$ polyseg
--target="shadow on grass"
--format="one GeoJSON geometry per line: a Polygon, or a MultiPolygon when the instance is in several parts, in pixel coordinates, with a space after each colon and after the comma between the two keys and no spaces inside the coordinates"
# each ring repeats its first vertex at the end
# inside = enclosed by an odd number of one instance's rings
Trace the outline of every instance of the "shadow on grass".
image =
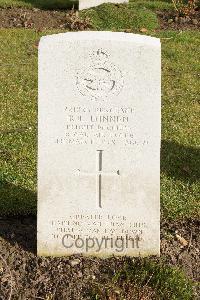
{"type": "Polygon", "coordinates": [[[17,186],[14,184],[10,183],[6,181],[0,181],[0,216],[13,215],[11,216],[23,215],[27,215],[31,214],[35,215],[36,213],[37,200],[37,196],[36,192],[27,189],[23,187],[17,186]]]}
{"type": "Polygon", "coordinates": [[[36,201],[37,197],[35,192],[26,189],[4,181],[0,183],[0,237],[8,241],[14,246],[16,243],[25,250],[36,254],[36,234],[37,230],[36,223],[36,216],[30,214],[29,212],[36,213],[36,201]]]}
{"type": "Polygon", "coordinates": [[[200,180],[200,149],[193,147],[188,147],[184,146],[172,141],[163,140],[161,146],[161,172],[165,173],[168,176],[178,180],[186,182],[193,183],[200,180]]]}
{"type": "Polygon", "coordinates": [[[34,7],[42,9],[55,9],[53,10],[60,9],[68,9],[73,7],[78,8],[78,0],[21,0],[27,4],[31,4],[34,7]]]}
{"type": "Polygon", "coordinates": [[[2,238],[9,242],[12,246],[16,246],[16,244],[20,246],[23,250],[36,254],[37,244],[37,230],[36,217],[34,216],[19,216],[17,217],[0,217],[0,238],[2,238]]]}

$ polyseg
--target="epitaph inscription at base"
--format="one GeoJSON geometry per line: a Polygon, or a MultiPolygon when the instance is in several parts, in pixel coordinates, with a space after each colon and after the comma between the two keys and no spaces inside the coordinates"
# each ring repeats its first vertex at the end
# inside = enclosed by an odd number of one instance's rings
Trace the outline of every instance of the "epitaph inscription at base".
{"type": "Polygon", "coordinates": [[[53,256],[63,256],[78,253],[105,257],[111,255],[127,255],[136,256],[159,255],[160,233],[159,223],[160,183],[160,100],[161,96],[160,87],[161,60],[159,39],[126,33],[96,32],[75,32],[42,37],[39,47],[39,68],[38,175],[38,255],[53,256]]]}

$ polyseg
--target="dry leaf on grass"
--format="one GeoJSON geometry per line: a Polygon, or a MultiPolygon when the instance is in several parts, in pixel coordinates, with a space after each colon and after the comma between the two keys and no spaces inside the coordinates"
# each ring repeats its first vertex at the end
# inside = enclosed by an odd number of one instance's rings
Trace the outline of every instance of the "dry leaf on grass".
{"type": "Polygon", "coordinates": [[[145,33],[149,31],[145,28],[141,28],[140,31],[140,32],[145,33]]]}
{"type": "Polygon", "coordinates": [[[184,238],[177,234],[176,233],[176,237],[179,242],[185,247],[188,245],[188,241],[184,239],[184,238]]]}

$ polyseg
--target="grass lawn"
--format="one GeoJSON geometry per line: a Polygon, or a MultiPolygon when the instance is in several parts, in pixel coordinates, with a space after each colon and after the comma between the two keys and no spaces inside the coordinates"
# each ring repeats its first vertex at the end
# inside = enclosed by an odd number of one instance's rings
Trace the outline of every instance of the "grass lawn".
{"type": "MultiPolygon", "coordinates": [[[[181,32],[170,32],[166,31],[158,33],[151,32],[151,34],[161,38],[162,44],[162,138],[161,165],[161,211],[164,218],[170,219],[186,217],[199,217],[199,197],[200,191],[199,176],[199,165],[200,155],[197,147],[200,135],[198,118],[200,114],[199,103],[200,85],[199,87],[200,59],[197,49],[200,41],[200,33],[191,31],[181,32]]],[[[33,30],[13,29],[1,29],[2,40],[0,45],[1,51],[0,63],[1,67],[1,114],[0,119],[1,124],[0,139],[1,158],[0,177],[1,181],[0,204],[1,214],[19,214],[36,213],[36,165],[37,143],[37,43],[41,35],[50,34],[56,31],[43,32],[39,34],[33,30]]]]}
{"type": "Polygon", "coordinates": [[[131,5],[132,3],[129,5],[124,5],[116,6],[112,4],[103,4],[97,7],[86,10],[80,13],[81,17],[89,17],[93,26],[97,30],[104,30],[119,31],[123,31],[127,29],[138,30],[142,28],[146,28],[150,30],[158,28],[158,21],[155,13],[149,9],[145,9],[140,7],[136,2],[135,5],[131,5]]]}

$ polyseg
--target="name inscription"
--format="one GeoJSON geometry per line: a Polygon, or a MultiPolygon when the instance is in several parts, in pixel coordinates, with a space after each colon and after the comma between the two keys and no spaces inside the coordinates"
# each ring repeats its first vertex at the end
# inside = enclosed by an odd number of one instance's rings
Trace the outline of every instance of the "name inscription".
{"type": "Polygon", "coordinates": [[[134,129],[131,124],[135,114],[135,109],[132,107],[106,107],[108,108],[101,107],[97,107],[92,109],[84,106],[79,107],[73,106],[67,106],[63,109],[66,115],[65,120],[65,131],[61,135],[56,137],[55,141],[57,144],[80,145],[89,144],[98,146],[103,145],[113,145],[136,146],[144,146],[149,144],[148,137],[144,139],[135,138],[134,129]]]}

